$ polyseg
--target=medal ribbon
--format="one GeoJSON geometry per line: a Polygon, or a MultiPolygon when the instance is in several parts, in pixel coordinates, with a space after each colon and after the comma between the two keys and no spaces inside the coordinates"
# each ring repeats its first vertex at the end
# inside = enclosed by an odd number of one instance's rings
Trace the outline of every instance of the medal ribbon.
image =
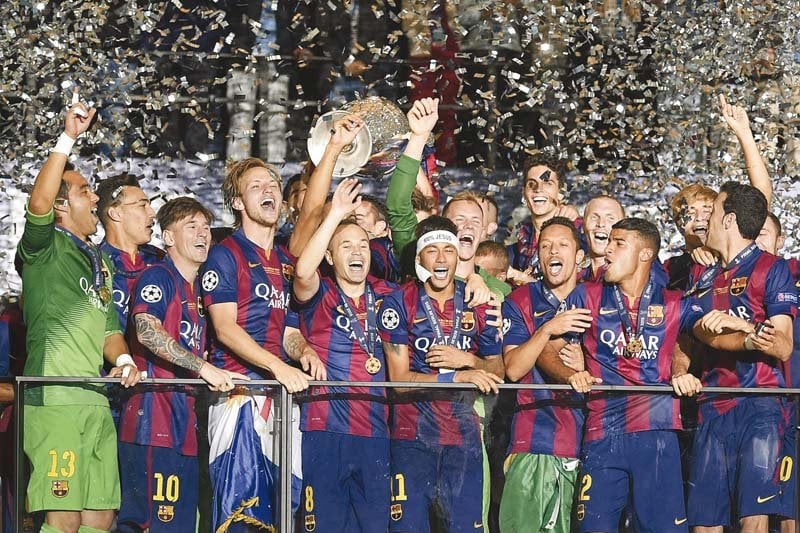
{"type": "Polygon", "coordinates": [[[464,307],[465,284],[457,282],[454,300],[454,311],[453,328],[449,339],[445,339],[443,329],[434,310],[433,305],[430,298],[424,290],[424,288],[420,287],[420,300],[426,315],[434,331],[435,339],[438,344],[447,344],[452,346],[456,346],[460,332],[464,307]]]}
{"type": "Polygon", "coordinates": [[[354,310],[348,301],[348,298],[341,289],[338,284],[336,286],[345,315],[347,318],[358,343],[370,357],[374,357],[377,343],[377,323],[375,307],[375,295],[368,282],[365,287],[366,305],[366,319],[367,331],[363,328],[354,310]]]}
{"type": "Polygon", "coordinates": [[[639,334],[644,330],[645,325],[647,318],[647,311],[653,296],[655,285],[651,276],[640,299],[638,310],[636,327],[634,327],[623,296],[618,284],[613,285],[613,294],[626,338],[626,345],[639,334]]]}
{"type": "MultiPolygon", "coordinates": [[[[721,265],[717,263],[705,271],[690,290],[686,292],[685,296],[691,296],[697,292],[711,288],[713,284],[713,281],[722,269],[721,265]]],[[[725,270],[731,270],[735,268],[755,251],[757,245],[753,242],[738,254],[729,264],[725,270]]]]}
{"type": "Polygon", "coordinates": [[[79,238],[69,231],[59,226],[55,226],[56,230],[70,237],[75,244],[79,249],[89,260],[92,272],[92,287],[99,296],[99,289],[104,286],[104,278],[102,258],[100,251],[95,245],[91,243],[79,238]]]}

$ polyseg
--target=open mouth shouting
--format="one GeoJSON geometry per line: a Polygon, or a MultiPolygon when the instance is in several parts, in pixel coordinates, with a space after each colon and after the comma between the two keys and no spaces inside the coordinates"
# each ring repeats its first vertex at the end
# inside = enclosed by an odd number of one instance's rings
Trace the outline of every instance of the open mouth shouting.
{"type": "Polygon", "coordinates": [[[270,197],[267,197],[262,200],[260,205],[263,209],[270,210],[274,210],[276,206],[276,202],[274,198],[270,197]]]}
{"type": "Polygon", "coordinates": [[[702,239],[706,238],[708,231],[708,224],[705,220],[701,222],[696,222],[693,229],[693,233],[702,239]]]}
{"type": "Polygon", "coordinates": [[[449,267],[435,267],[433,270],[433,277],[438,280],[442,280],[443,281],[447,279],[449,271],[449,267]]]}
{"type": "Polygon", "coordinates": [[[206,253],[208,249],[208,242],[204,239],[205,240],[198,241],[193,245],[196,250],[206,253]]]}
{"type": "Polygon", "coordinates": [[[563,262],[557,258],[552,258],[547,264],[548,273],[553,276],[557,276],[561,272],[563,268],[563,262]]]}
{"type": "Polygon", "coordinates": [[[595,231],[592,235],[595,242],[602,245],[607,245],[609,237],[609,233],[602,231],[595,231]]]}
{"type": "Polygon", "coordinates": [[[475,242],[475,236],[468,233],[464,233],[459,236],[459,243],[461,246],[472,247],[475,242]]]}
{"type": "Polygon", "coordinates": [[[359,259],[354,259],[348,263],[348,269],[355,273],[364,273],[364,261],[359,259]]]}

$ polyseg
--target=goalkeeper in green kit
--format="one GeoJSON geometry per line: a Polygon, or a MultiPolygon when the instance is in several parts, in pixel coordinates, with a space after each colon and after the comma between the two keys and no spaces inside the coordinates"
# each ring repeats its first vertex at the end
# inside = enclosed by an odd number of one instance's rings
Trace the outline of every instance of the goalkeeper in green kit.
{"type": "MultiPolygon", "coordinates": [[[[68,166],[68,156],[75,141],[91,124],[95,111],[78,102],[76,93],[66,118],[64,131],[36,178],[26,210],[26,224],[17,252],[23,263],[23,311],[27,329],[27,360],[24,372],[25,376],[60,376],[99,377],[104,359],[115,365],[109,375],[120,378],[121,385],[129,387],[138,383],[141,377],[129,355],[111,299],[111,263],[88,238],[97,230],[96,197],[85,178],[68,166]]],[[[46,511],[42,532],[87,533],[109,531],[120,502],[116,433],[107,400],[100,386],[85,384],[27,386],[24,398],[24,450],[31,463],[31,476],[27,494],[28,512],[46,511]]]]}

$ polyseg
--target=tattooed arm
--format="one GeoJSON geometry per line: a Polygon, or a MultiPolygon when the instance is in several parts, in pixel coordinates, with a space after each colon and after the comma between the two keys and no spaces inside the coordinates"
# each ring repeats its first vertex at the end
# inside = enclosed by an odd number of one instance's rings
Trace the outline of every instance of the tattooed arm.
{"type": "Polygon", "coordinates": [[[316,380],[326,380],[327,378],[325,365],[320,359],[315,351],[310,346],[297,328],[287,326],[284,331],[284,335],[283,346],[289,358],[300,363],[302,369],[316,380]]]}
{"type": "Polygon", "coordinates": [[[181,347],[165,330],[160,320],[154,316],[146,313],[140,313],[135,316],[136,332],[139,342],[157,356],[177,366],[192,371],[207,382],[211,390],[225,392],[233,388],[233,379],[249,380],[246,376],[215,367],[181,347]]]}

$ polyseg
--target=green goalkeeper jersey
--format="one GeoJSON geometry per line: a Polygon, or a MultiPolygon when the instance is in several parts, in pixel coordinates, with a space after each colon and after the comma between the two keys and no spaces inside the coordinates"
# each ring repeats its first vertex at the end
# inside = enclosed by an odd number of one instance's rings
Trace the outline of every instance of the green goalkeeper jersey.
{"type": "MultiPolygon", "coordinates": [[[[23,262],[23,312],[27,330],[27,359],[24,371],[25,376],[66,376],[99,377],[103,364],[103,348],[106,336],[120,331],[117,315],[111,302],[104,303],[93,287],[93,278],[90,260],[73,241],[70,235],[56,230],[52,209],[48,214],[39,216],[26,211],[26,226],[17,250],[23,262]]],[[[25,403],[33,405],[109,405],[100,385],[37,386],[27,385],[25,393],[25,403]]],[[[112,275],[111,264],[107,257],[102,257],[106,273],[104,281],[107,290],[111,291],[112,275]]]]}

